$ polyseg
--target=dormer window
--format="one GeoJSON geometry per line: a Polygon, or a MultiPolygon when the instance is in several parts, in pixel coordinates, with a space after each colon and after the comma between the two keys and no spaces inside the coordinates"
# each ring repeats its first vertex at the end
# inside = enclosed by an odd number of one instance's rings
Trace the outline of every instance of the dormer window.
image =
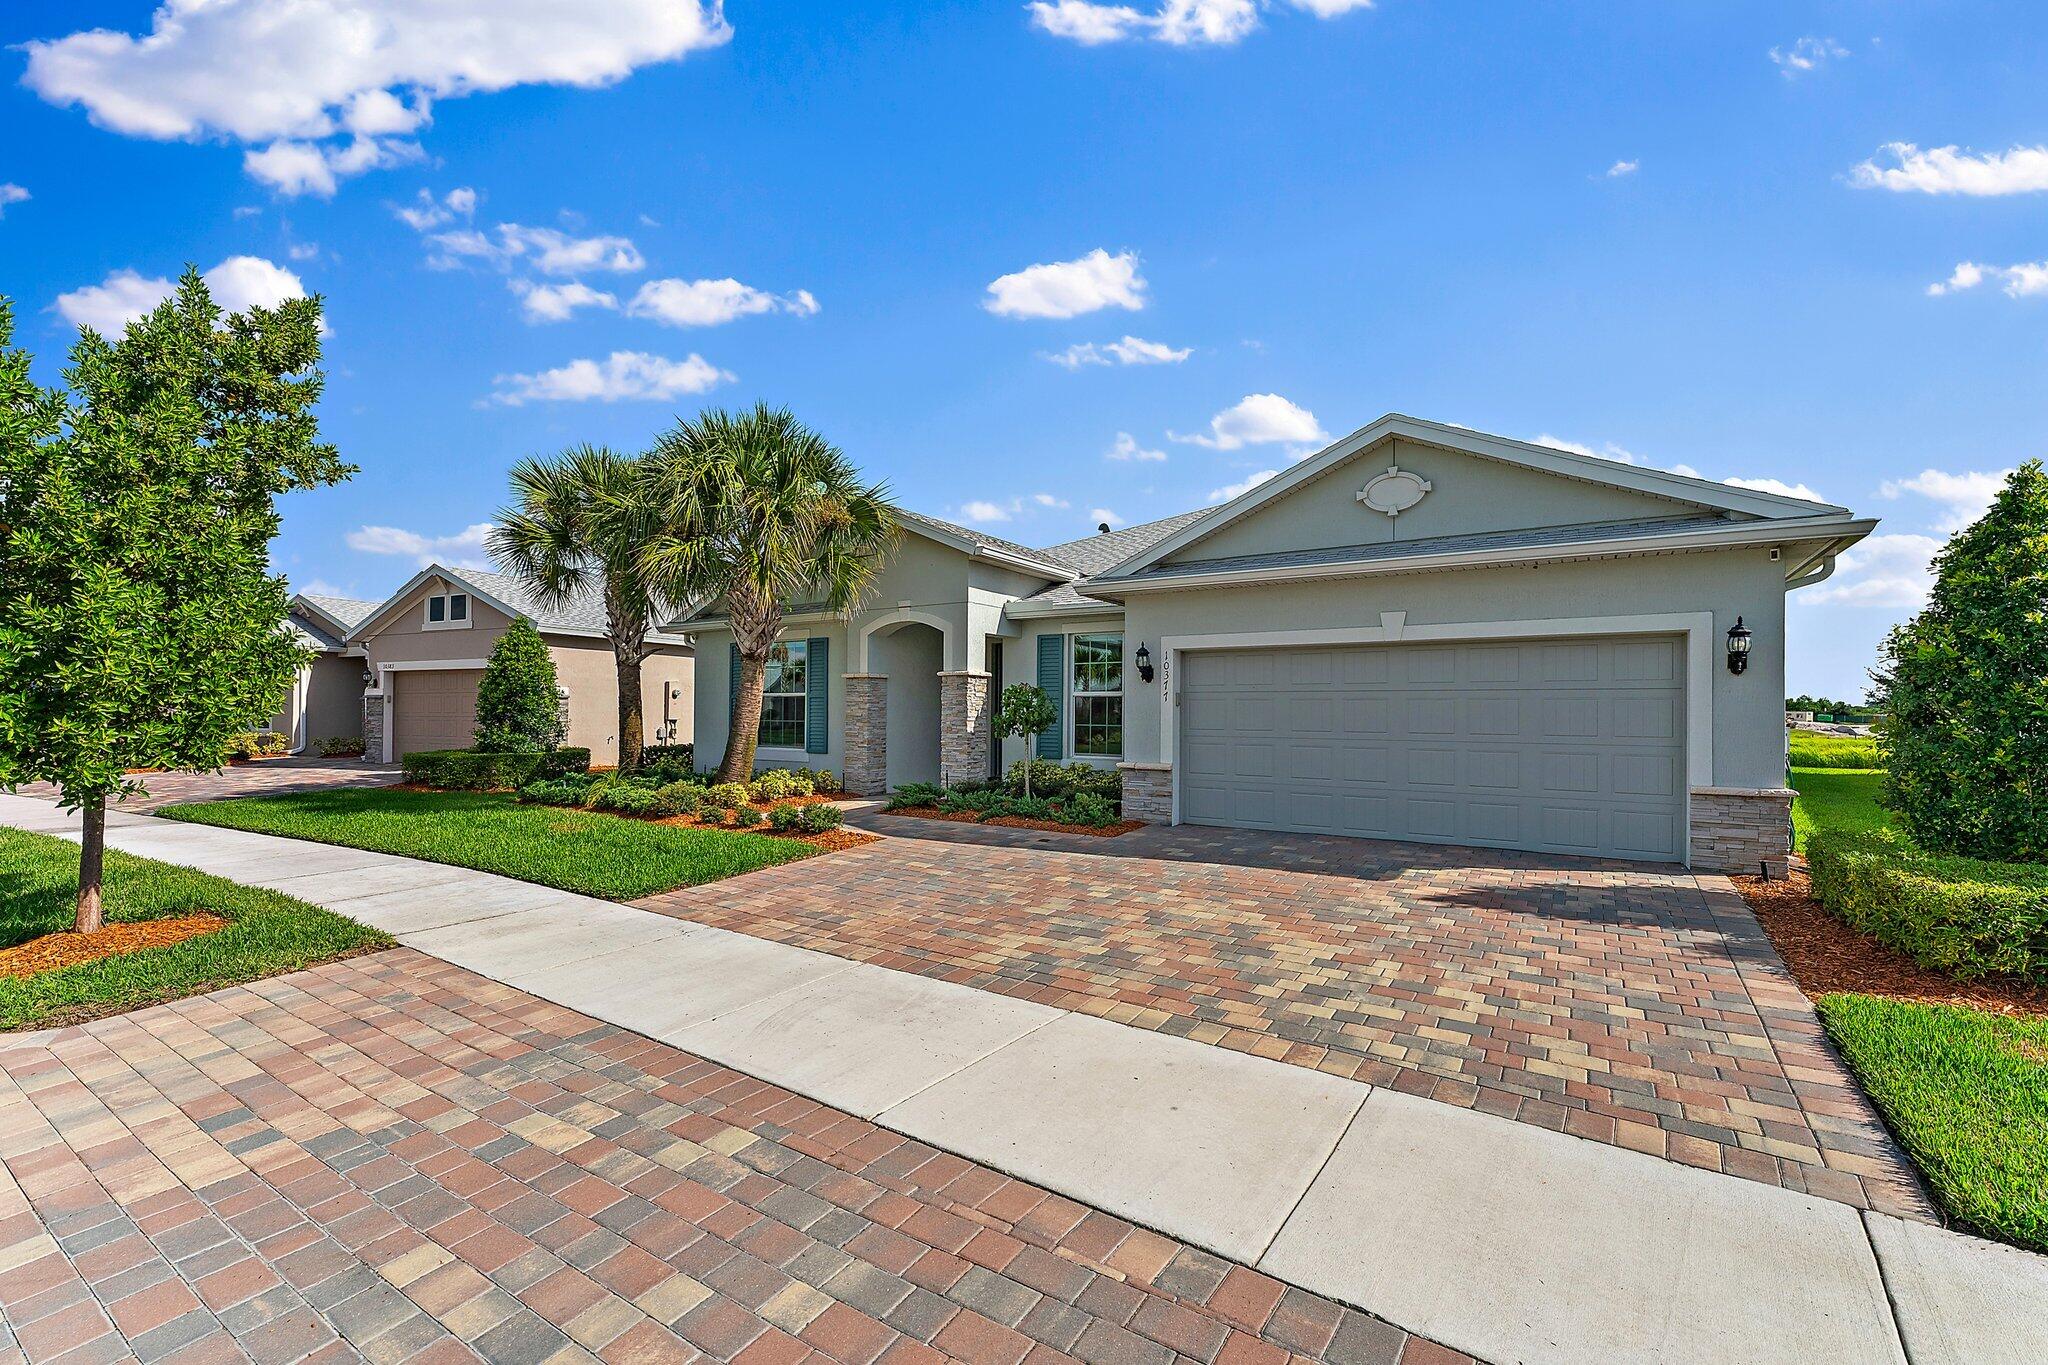
{"type": "Polygon", "coordinates": [[[469,595],[460,591],[430,595],[425,599],[426,609],[425,625],[429,629],[467,628],[470,624],[469,595]]]}

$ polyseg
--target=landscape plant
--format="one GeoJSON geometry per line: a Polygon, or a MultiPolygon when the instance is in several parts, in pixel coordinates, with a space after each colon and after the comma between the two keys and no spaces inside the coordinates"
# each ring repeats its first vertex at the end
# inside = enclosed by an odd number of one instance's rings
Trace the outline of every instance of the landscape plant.
{"type": "Polygon", "coordinates": [[[479,751],[503,753],[542,753],[556,748],[566,735],[561,717],[559,683],[552,653],[530,619],[515,617],[493,646],[477,688],[475,746],[479,751]]]}
{"type": "Polygon", "coordinates": [[[187,269],[171,296],[112,339],[81,327],[60,392],[30,379],[28,353],[12,346],[12,310],[0,299],[0,786],[39,780],[55,783],[62,807],[83,812],[73,927],[91,933],[102,925],[106,803],[140,785],[133,770],[217,769],[236,734],[258,728],[276,709],[308,656],[287,631],[288,593],[268,562],[279,494],[337,483],[354,472],[320,436],[314,410],[320,395],[320,301],[304,297],[225,316],[196,270],[187,269]]]}
{"type": "MultiPolygon", "coordinates": [[[[1057,708],[1043,690],[1031,684],[1019,683],[1007,687],[1001,692],[993,726],[1000,737],[1023,737],[1029,745],[1035,745],[1037,736],[1050,728],[1058,719],[1057,708]]],[[[1028,758],[1023,761],[1023,795],[1030,796],[1033,761],[1028,758]]]]}

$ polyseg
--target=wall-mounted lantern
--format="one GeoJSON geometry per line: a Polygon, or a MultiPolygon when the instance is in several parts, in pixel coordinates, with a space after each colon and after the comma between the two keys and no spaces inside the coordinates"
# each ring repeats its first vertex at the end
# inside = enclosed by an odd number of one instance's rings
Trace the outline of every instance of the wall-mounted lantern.
{"type": "Polygon", "coordinates": [[[1738,616],[1737,623],[1727,631],[1727,665],[1731,674],[1739,675],[1745,673],[1752,642],[1752,632],[1744,626],[1742,617],[1738,616]]]}
{"type": "Polygon", "coordinates": [[[1155,674],[1149,650],[1142,641],[1134,656],[1135,666],[1142,681],[1149,683],[1154,679],[1155,674]]]}

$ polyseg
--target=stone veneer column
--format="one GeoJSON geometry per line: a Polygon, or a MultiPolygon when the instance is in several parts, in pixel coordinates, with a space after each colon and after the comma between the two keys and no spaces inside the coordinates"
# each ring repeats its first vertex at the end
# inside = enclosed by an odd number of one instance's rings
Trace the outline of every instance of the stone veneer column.
{"type": "Polygon", "coordinates": [[[372,762],[383,762],[387,711],[386,694],[380,689],[372,688],[365,691],[362,701],[362,732],[365,760],[372,762]]]}
{"type": "Polygon", "coordinates": [[[1122,814],[1125,819],[1167,824],[1173,821],[1172,796],[1172,764],[1124,762],[1118,764],[1122,788],[1122,814]]]}
{"type": "Polygon", "coordinates": [[[842,677],[844,689],[844,759],[843,786],[848,793],[858,795],[881,795],[887,791],[886,747],[887,675],[846,673],[842,677]]]}
{"type": "Polygon", "coordinates": [[[983,781],[988,780],[992,737],[991,674],[975,671],[943,671],[938,674],[940,682],[940,785],[950,787],[962,781],[983,781]]]}
{"type": "Polygon", "coordinates": [[[1788,875],[1792,837],[1790,812],[1794,792],[1788,789],[1705,787],[1691,790],[1690,825],[1691,864],[1694,870],[1755,875],[1761,870],[1773,878],[1788,875]]]}

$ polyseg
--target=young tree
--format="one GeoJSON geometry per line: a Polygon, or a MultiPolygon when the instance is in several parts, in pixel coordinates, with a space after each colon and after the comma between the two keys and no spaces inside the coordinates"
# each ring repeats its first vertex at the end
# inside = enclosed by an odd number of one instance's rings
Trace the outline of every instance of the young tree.
{"type": "Polygon", "coordinates": [[[559,710],[559,683],[552,654],[532,622],[523,616],[515,619],[493,647],[477,689],[475,747],[486,752],[548,752],[560,745],[565,733],[559,710]]]}
{"type": "Polygon", "coordinates": [[[268,574],[267,546],[278,527],[277,494],[335,483],[354,473],[318,435],[313,409],[321,391],[318,299],[298,299],[224,318],[196,271],[187,269],[175,294],[113,342],[83,328],[66,373],[69,395],[52,395],[27,382],[27,356],[7,348],[8,330],[0,330],[0,705],[0,785],[45,779],[58,785],[62,806],[84,813],[76,926],[81,933],[101,927],[105,802],[138,786],[131,770],[218,768],[234,733],[263,727],[305,657],[285,629],[288,601],[283,579],[268,574]]]}
{"type": "Polygon", "coordinates": [[[1031,775],[1036,737],[1051,727],[1058,718],[1057,708],[1044,691],[1032,684],[1020,683],[1006,687],[1001,694],[995,720],[996,733],[1002,737],[1023,737],[1029,742],[1023,766],[1025,797],[1031,796],[1031,775]]]}
{"type": "Polygon", "coordinates": [[[649,481],[663,522],[644,559],[670,598],[721,598],[737,645],[741,671],[717,782],[746,781],[753,773],[767,663],[788,603],[816,603],[833,612],[851,610],[868,592],[895,531],[895,510],[881,484],[864,484],[844,454],[789,413],[762,405],[740,415],[710,409],[661,438],[650,458],[649,481]]]}
{"type": "Polygon", "coordinates": [[[504,569],[527,584],[546,605],[558,605],[590,591],[601,595],[615,664],[618,713],[619,770],[627,772],[639,767],[644,741],[642,666],[651,648],[647,637],[666,608],[641,557],[658,524],[638,458],[587,444],[556,456],[524,459],[510,473],[514,503],[502,510],[486,544],[504,569]]]}
{"type": "Polygon", "coordinates": [[[1892,631],[1875,674],[1879,746],[1886,766],[1885,802],[1903,816],[1915,840],[1933,850],[1991,859],[2048,861],[2048,474],[2038,459],[2017,468],[1983,518],[1955,535],[1934,560],[1935,579],[1927,606],[1912,620],[1892,631]]]}

